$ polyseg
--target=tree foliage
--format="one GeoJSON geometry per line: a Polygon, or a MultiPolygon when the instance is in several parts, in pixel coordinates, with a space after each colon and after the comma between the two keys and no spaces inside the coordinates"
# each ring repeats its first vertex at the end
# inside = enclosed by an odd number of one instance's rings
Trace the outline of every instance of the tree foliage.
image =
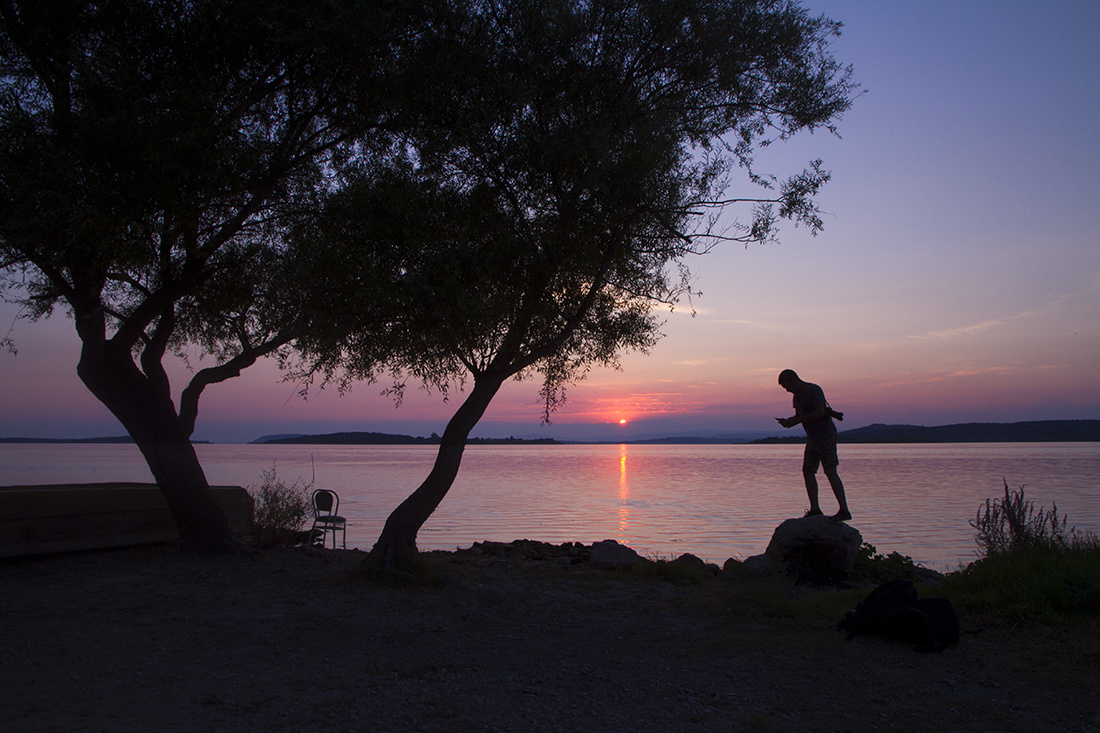
{"type": "Polygon", "coordinates": [[[773,239],[778,218],[818,229],[822,226],[812,197],[829,177],[818,162],[783,182],[754,169],[752,151],[805,129],[829,128],[849,105],[854,92],[849,70],[838,65],[827,49],[840,24],[810,16],[795,3],[761,0],[660,2],[656,0],[489,0],[454,5],[448,24],[432,28],[431,55],[419,67],[429,71],[408,102],[402,164],[384,171],[345,170],[349,182],[293,237],[315,292],[330,294],[318,307],[328,321],[297,341],[308,371],[340,380],[391,380],[398,395],[409,380],[448,391],[471,380],[473,385],[445,432],[434,471],[412,497],[392,514],[377,548],[389,558],[415,550],[415,533],[449,489],[467,436],[505,379],[539,375],[545,419],[564,402],[566,387],[597,364],[614,364],[623,350],[649,348],[660,334],[654,304],[673,304],[691,291],[686,259],[723,242],[763,242],[773,239]],[[748,220],[718,230],[719,214],[739,203],[751,211],[748,220]],[[739,168],[757,189],[752,196],[731,198],[727,193],[739,168]]]}
{"type": "Polygon", "coordinates": [[[135,438],[174,512],[186,548],[215,549],[230,545],[227,526],[211,496],[189,442],[204,387],[235,376],[257,359],[286,345],[304,325],[297,303],[305,295],[285,268],[283,238],[296,216],[327,189],[331,161],[368,150],[389,114],[382,83],[406,39],[404,19],[385,2],[262,2],[258,0],[113,0],[3,0],[0,4],[0,269],[7,297],[22,303],[28,316],[39,317],[59,308],[72,317],[83,345],[77,374],[135,438]],[[214,357],[215,365],[196,372],[174,406],[164,359],[189,344],[214,357]]]}

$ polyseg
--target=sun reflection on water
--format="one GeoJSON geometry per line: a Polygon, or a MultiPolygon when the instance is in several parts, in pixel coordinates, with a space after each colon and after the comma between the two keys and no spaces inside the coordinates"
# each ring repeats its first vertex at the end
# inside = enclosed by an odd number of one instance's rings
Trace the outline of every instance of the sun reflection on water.
{"type": "Polygon", "coordinates": [[[619,501],[618,522],[619,533],[620,537],[625,537],[629,526],[629,487],[627,479],[627,448],[626,444],[620,444],[619,492],[618,497],[619,501]]]}

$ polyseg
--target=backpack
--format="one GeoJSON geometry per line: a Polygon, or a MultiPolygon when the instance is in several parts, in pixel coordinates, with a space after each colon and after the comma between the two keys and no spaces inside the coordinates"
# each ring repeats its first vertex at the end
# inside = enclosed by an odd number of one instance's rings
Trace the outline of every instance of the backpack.
{"type": "Polygon", "coordinates": [[[838,628],[849,632],[849,639],[858,634],[876,635],[913,643],[918,652],[941,652],[947,645],[957,643],[959,639],[959,622],[953,606],[948,599],[940,597],[917,598],[917,591],[910,580],[900,579],[886,582],[875,589],[838,623],[838,628]]]}

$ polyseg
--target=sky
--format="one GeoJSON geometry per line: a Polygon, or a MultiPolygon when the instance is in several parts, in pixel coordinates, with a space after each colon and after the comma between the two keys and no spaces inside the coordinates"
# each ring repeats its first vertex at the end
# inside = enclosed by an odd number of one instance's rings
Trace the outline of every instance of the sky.
{"type": "MultiPolygon", "coordinates": [[[[841,430],[876,423],[929,425],[1056,419],[1100,419],[1100,231],[1096,212],[1100,194],[1100,4],[1089,0],[921,0],[804,0],[807,9],[845,23],[832,51],[840,62],[852,65],[863,92],[839,123],[839,138],[817,131],[771,147],[755,156],[758,166],[783,178],[821,157],[833,177],[818,198],[826,229],[814,238],[803,228],[784,227],[778,245],[722,247],[689,261],[700,297],[665,315],[664,338],[647,354],[626,354],[619,370],[598,369],[568,391],[568,401],[548,425],[541,425],[537,382],[508,383],[473,435],[613,440],[670,435],[781,433],[773,417],[791,415],[790,396],[775,384],[778,372],[787,367],[822,386],[831,404],[846,414],[841,430]]],[[[462,397],[411,392],[399,408],[373,385],[358,385],[344,397],[329,389],[302,400],[269,361],[203,393],[195,439],[243,443],[270,434],[375,431],[425,435],[441,432],[462,397]]],[[[0,437],[86,437],[125,434],[118,422],[88,393],[75,374],[80,344],[63,314],[35,324],[18,318],[15,307],[0,303],[0,335],[11,335],[19,354],[0,353],[0,437]]],[[[174,366],[177,395],[188,373],[174,366]]]]}

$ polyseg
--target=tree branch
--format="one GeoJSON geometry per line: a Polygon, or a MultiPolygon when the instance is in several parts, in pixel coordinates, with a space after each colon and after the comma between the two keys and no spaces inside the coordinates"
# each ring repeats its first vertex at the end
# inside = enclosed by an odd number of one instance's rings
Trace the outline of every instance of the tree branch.
{"type": "Polygon", "coordinates": [[[180,424],[188,438],[193,434],[197,417],[199,399],[204,389],[209,385],[222,382],[239,376],[244,369],[254,364],[258,359],[275,351],[290,342],[294,338],[286,331],[278,334],[260,346],[246,349],[226,362],[217,366],[205,368],[196,373],[182,393],[180,399],[180,424]]]}
{"type": "Polygon", "coordinates": [[[150,380],[160,392],[170,394],[170,383],[162,361],[170,339],[175,329],[176,323],[174,307],[169,304],[162,312],[152,335],[148,337],[140,356],[141,366],[146,378],[150,380]]]}

